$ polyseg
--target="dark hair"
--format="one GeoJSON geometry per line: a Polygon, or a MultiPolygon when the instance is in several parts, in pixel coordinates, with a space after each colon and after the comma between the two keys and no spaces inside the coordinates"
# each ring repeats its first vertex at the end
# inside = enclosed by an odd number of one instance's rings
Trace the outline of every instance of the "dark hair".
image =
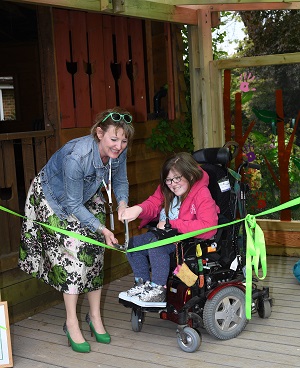
{"type": "Polygon", "coordinates": [[[128,146],[130,146],[132,142],[134,133],[134,128],[132,122],[128,123],[122,119],[119,121],[115,121],[110,117],[103,122],[103,121],[109,114],[114,112],[122,115],[126,114],[131,115],[128,111],[117,106],[112,109],[109,109],[102,112],[97,115],[94,124],[91,129],[91,133],[96,140],[98,141],[97,133],[96,132],[96,128],[99,127],[103,130],[104,134],[108,130],[110,126],[114,126],[117,132],[120,128],[124,130],[125,137],[128,139],[128,146]]]}
{"type": "Polygon", "coordinates": [[[189,187],[187,191],[181,198],[182,203],[186,197],[194,184],[198,181],[202,179],[203,173],[198,164],[194,159],[190,153],[184,152],[180,152],[167,159],[164,163],[162,167],[160,178],[160,184],[164,199],[164,204],[163,204],[166,214],[168,214],[170,207],[170,205],[173,200],[175,195],[169,188],[165,181],[171,169],[175,170],[186,179],[189,183],[189,187]]]}

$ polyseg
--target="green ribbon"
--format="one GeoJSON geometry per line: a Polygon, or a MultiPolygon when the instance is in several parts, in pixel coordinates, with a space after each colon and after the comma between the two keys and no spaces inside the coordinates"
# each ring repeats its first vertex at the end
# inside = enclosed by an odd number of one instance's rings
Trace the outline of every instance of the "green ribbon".
{"type": "MultiPolygon", "coordinates": [[[[255,215],[251,215],[249,214],[244,218],[227,223],[179,235],[134,248],[128,249],[127,252],[129,253],[161,246],[193,237],[212,230],[233,225],[243,221],[245,222],[246,238],[246,283],[245,306],[246,319],[251,319],[252,299],[252,269],[259,280],[263,280],[266,276],[267,272],[266,251],[264,235],[262,230],[256,222],[257,217],[263,216],[292,207],[300,204],[300,197],[298,197],[285,203],[255,215]],[[259,276],[259,267],[261,267],[262,272],[262,276],[259,276]]],[[[126,252],[107,245],[85,236],[69,231],[32,220],[30,220],[52,230],[80,240],[85,242],[126,253],[126,252]]],[[[2,206],[0,206],[0,210],[4,211],[13,215],[24,218],[27,218],[2,206]]]]}
{"type": "MultiPolygon", "coordinates": [[[[119,251],[118,249],[96,240],[67,230],[53,226],[33,220],[30,219],[17,213],[6,208],[2,206],[0,206],[0,210],[4,211],[8,213],[22,218],[27,219],[44,227],[52,230],[53,231],[61,233],[70,237],[71,237],[75,238],[84,242],[87,242],[95,245],[104,247],[110,249],[117,250],[119,251]]],[[[124,253],[124,251],[120,250],[122,252],[124,253]]]]}
{"type": "Polygon", "coordinates": [[[3,326],[0,325],[0,329],[7,330],[7,328],[3,326]]]}
{"type": "Polygon", "coordinates": [[[263,232],[261,228],[257,225],[256,221],[255,216],[251,215],[247,215],[245,219],[246,241],[246,282],[245,305],[245,313],[247,319],[251,319],[252,301],[252,266],[257,277],[262,280],[266,277],[267,271],[265,240],[263,232]],[[262,276],[259,278],[259,264],[261,264],[262,272],[262,276]]]}

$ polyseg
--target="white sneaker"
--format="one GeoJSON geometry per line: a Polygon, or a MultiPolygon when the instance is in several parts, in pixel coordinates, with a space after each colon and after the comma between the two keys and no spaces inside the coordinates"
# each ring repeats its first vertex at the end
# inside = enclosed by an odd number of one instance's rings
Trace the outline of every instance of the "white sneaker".
{"type": "Polygon", "coordinates": [[[166,288],[163,286],[159,285],[155,286],[151,286],[151,283],[148,288],[143,290],[145,291],[138,296],[140,301],[147,302],[165,302],[166,300],[166,288]]]}
{"type": "Polygon", "coordinates": [[[147,290],[150,284],[150,281],[146,281],[146,283],[143,283],[143,279],[140,278],[138,282],[135,282],[135,284],[132,288],[127,291],[127,295],[131,297],[134,296],[140,295],[142,293],[146,290],[147,290]]]}

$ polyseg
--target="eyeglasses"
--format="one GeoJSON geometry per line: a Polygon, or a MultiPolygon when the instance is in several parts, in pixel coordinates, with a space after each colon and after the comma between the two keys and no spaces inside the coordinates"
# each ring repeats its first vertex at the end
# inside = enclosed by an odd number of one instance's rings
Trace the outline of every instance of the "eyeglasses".
{"type": "Polygon", "coordinates": [[[180,182],[183,175],[178,176],[174,177],[171,179],[169,178],[165,179],[165,183],[168,185],[170,185],[174,182],[176,184],[180,182]]]}
{"type": "Polygon", "coordinates": [[[110,118],[115,122],[120,122],[118,121],[123,120],[128,124],[130,124],[132,121],[132,116],[128,114],[122,114],[115,112],[111,112],[101,121],[104,122],[109,118],[110,118]]]}

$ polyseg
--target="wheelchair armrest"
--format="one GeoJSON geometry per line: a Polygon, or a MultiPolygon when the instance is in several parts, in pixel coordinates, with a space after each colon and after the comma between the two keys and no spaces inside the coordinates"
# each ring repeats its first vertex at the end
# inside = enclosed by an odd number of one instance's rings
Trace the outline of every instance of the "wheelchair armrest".
{"type": "Polygon", "coordinates": [[[152,232],[156,237],[159,240],[161,240],[172,237],[178,234],[178,233],[177,229],[171,229],[173,228],[167,229],[160,229],[156,227],[148,227],[148,225],[147,224],[148,232],[152,232]]]}
{"type": "Polygon", "coordinates": [[[146,229],[155,228],[156,228],[156,227],[158,223],[158,221],[151,221],[144,226],[146,229]]]}

